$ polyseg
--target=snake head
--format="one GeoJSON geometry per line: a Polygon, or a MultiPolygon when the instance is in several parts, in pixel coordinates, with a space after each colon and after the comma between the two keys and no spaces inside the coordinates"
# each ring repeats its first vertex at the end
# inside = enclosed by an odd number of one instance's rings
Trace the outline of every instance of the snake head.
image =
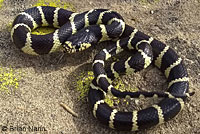
{"type": "Polygon", "coordinates": [[[95,33],[91,30],[89,30],[93,28],[85,28],[81,30],[69,37],[65,42],[63,46],[68,53],[72,53],[84,50],[88,48],[92,45],[97,43],[98,42],[98,38],[97,40],[95,33]]]}

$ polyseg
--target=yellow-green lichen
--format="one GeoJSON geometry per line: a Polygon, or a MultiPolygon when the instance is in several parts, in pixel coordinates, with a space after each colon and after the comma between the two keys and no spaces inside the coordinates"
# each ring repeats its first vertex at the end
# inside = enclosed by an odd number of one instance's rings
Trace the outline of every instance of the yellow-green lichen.
{"type": "Polygon", "coordinates": [[[32,34],[39,35],[43,35],[51,33],[55,31],[55,28],[47,27],[39,27],[33,31],[32,30],[32,34]]]}
{"type": "Polygon", "coordinates": [[[81,73],[77,78],[77,80],[75,84],[76,86],[76,90],[80,92],[80,96],[79,99],[82,99],[86,96],[90,86],[91,81],[94,79],[93,72],[91,71],[89,71],[85,73],[81,73]]]}
{"type": "Polygon", "coordinates": [[[114,106],[114,102],[118,104],[120,101],[118,98],[110,95],[106,95],[104,100],[109,106],[113,107],[114,106]]]}
{"type": "MultiPolygon", "coordinates": [[[[68,2],[63,2],[60,0],[38,0],[36,4],[32,5],[35,6],[49,6],[63,8],[68,10],[73,11],[75,12],[76,10],[73,4],[72,4],[68,2]]],[[[32,32],[32,34],[41,35],[43,35],[51,33],[55,31],[55,28],[47,27],[40,27],[38,28],[32,32]]]]}
{"type": "MultiPolygon", "coordinates": [[[[43,35],[51,33],[55,31],[55,28],[49,27],[39,27],[37,28],[31,32],[32,34],[39,35],[43,35]]],[[[8,23],[7,26],[7,30],[10,32],[12,28],[12,23],[8,23]]]]}
{"type": "Polygon", "coordinates": [[[1,67],[0,68],[0,89],[1,91],[10,92],[13,90],[18,88],[19,86],[19,82],[23,75],[22,72],[17,71],[14,69],[10,67],[9,68],[1,67]]]}
{"type": "Polygon", "coordinates": [[[7,24],[7,29],[10,33],[12,28],[12,23],[11,22],[7,24]]]}
{"type": "MultiPolygon", "coordinates": [[[[122,79],[120,77],[116,79],[115,79],[113,83],[114,86],[117,90],[122,91],[127,91],[134,92],[139,90],[135,87],[134,88],[130,85],[125,85],[122,79]]],[[[115,102],[116,105],[117,104],[120,102],[120,98],[115,97],[110,95],[106,95],[105,100],[105,101],[109,106],[113,107],[115,102]]],[[[123,100],[124,102],[122,103],[126,103],[127,106],[128,104],[128,100],[127,102],[125,97],[123,100]]]]}
{"type": "Polygon", "coordinates": [[[0,9],[3,5],[4,0],[0,0],[0,9]]]}
{"type": "MultiPolygon", "coordinates": [[[[77,81],[75,82],[76,88],[76,89],[80,94],[79,99],[83,99],[87,95],[91,81],[94,79],[93,72],[91,71],[87,71],[89,72],[85,72],[81,73],[78,77],[77,75],[77,81]]],[[[139,89],[133,88],[129,85],[127,87],[123,82],[121,78],[119,78],[117,79],[113,82],[115,88],[121,91],[131,91],[133,92],[138,90],[139,89]]],[[[106,95],[104,101],[105,99],[105,101],[108,105],[112,107],[113,105],[114,107],[114,101],[117,105],[120,101],[119,98],[109,95],[106,95]]],[[[126,98],[123,100],[126,101],[126,98]]],[[[127,101],[126,103],[128,103],[127,101]]]]}
{"type": "Polygon", "coordinates": [[[33,5],[36,6],[49,6],[62,8],[72,11],[76,12],[76,9],[74,5],[69,2],[64,2],[60,0],[37,0],[37,3],[33,5]]]}

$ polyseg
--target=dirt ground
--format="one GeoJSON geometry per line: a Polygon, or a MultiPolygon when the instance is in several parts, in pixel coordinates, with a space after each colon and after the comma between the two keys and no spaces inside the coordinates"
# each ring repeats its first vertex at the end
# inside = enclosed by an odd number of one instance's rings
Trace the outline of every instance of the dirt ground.
{"type": "MultiPolygon", "coordinates": [[[[5,68],[13,67],[15,69],[25,73],[23,77],[19,82],[19,87],[13,92],[8,94],[1,90],[0,97],[0,129],[7,127],[9,130],[5,131],[0,130],[0,133],[23,133],[76,134],[111,134],[136,133],[134,132],[118,132],[103,125],[96,120],[93,116],[86,98],[82,102],[78,98],[79,94],[75,89],[73,82],[77,80],[74,75],[80,75],[81,72],[91,70],[91,63],[94,56],[102,47],[98,46],[94,47],[82,52],[70,55],[66,53],[59,63],[56,62],[60,54],[58,53],[41,56],[30,56],[23,53],[17,49],[11,41],[8,25],[12,22],[16,15],[25,9],[30,8],[37,1],[25,0],[14,0],[16,1],[5,0],[3,6],[1,7],[0,22],[0,65],[5,68]],[[31,126],[45,128],[46,131],[33,132],[29,131],[19,131],[20,127],[33,127],[31,126]],[[78,118],[74,117],[63,109],[60,105],[62,101],[78,114],[78,118]],[[16,127],[15,130],[11,129],[12,127],[16,127]]],[[[121,14],[128,24],[166,43],[177,51],[177,52],[184,60],[190,76],[190,91],[196,91],[195,95],[188,100],[182,112],[176,117],[168,122],[150,129],[137,132],[137,134],[200,134],[200,92],[198,91],[200,86],[199,82],[200,76],[200,44],[200,0],[161,0],[154,2],[151,0],[144,2],[137,0],[98,0],[63,0],[63,2],[69,2],[74,5],[77,12],[81,12],[96,8],[106,8],[114,10],[121,14]]],[[[158,70],[150,66],[147,70],[128,76],[128,82],[142,89],[164,89],[163,85],[165,80],[162,74],[158,70]]]]}

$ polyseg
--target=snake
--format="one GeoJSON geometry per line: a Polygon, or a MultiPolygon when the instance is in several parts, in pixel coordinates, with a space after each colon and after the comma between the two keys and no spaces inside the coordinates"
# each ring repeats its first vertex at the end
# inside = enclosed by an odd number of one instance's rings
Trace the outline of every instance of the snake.
{"type": "Polygon", "coordinates": [[[98,44],[105,41],[111,40],[112,43],[95,55],[92,66],[94,74],[94,79],[92,80],[88,94],[88,99],[94,116],[102,123],[113,129],[121,131],[137,131],[155,126],[167,121],[173,118],[183,109],[186,99],[195,93],[189,93],[189,77],[185,66],[181,57],[179,57],[175,51],[167,45],[126,24],[124,20],[120,14],[114,11],[107,9],[94,9],[80,13],[73,12],[62,8],[47,6],[37,6],[25,10],[17,15],[12,25],[11,35],[11,39],[17,48],[23,52],[32,55],[43,55],[62,50],[67,53],[73,53],[85,50],[91,46],[98,44]],[[135,91],[137,92],[121,91],[112,86],[112,81],[121,75],[137,72],[146,68],[152,64],[157,67],[166,77],[168,84],[167,91],[163,92],[135,91]],[[163,98],[160,102],[141,110],[135,110],[128,112],[119,111],[106,103],[104,99],[109,94],[121,98],[129,96],[132,98],[149,97],[159,97],[163,98]],[[105,68],[105,61],[117,54],[128,51],[133,55],[125,59],[114,62],[107,68],[105,68]],[[51,33],[43,35],[38,35],[32,34],[32,31],[39,27],[51,27],[55,28],[55,31],[51,33]]]}

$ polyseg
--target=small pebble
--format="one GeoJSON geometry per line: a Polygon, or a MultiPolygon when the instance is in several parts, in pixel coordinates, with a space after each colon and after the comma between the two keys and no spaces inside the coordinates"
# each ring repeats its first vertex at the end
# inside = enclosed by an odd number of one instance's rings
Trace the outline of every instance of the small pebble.
{"type": "Polygon", "coordinates": [[[151,9],[150,14],[154,14],[154,11],[152,10],[151,9]]]}

